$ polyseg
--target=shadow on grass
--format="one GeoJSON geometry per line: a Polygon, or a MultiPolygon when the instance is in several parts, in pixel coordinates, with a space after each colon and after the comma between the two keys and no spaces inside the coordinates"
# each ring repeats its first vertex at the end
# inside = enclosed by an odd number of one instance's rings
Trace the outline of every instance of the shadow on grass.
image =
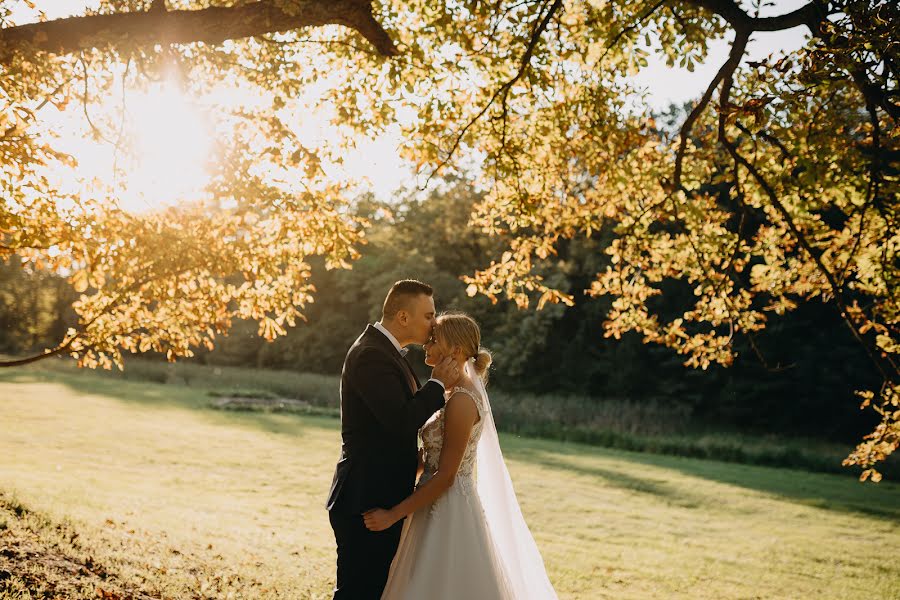
{"type": "MultiPolygon", "coordinates": [[[[780,468],[753,466],[702,459],[640,453],[502,434],[504,450],[511,459],[597,478],[611,485],[662,498],[675,505],[691,508],[702,505],[704,499],[690,495],[664,481],[632,475],[592,465],[588,466],[569,460],[574,456],[593,456],[676,471],[694,477],[762,492],[797,504],[841,512],[855,513],[900,523],[900,484],[888,481],[877,484],[862,484],[851,477],[780,468]]],[[[211,409],[206,389],[158,383],[128,381],[81,371],[63,372],[35,369],[24,369],[6,373],[0,372],[0,382],[17,383],[43,382],[64,385],[79,393],[102,395],[121,401],[147,406],[161,406],[195,410],[214,423],[232,426],[247,427],[273,434],[300,436],[311,427],[335,431],[339,429],[339,420],[328,417],[271,413],[222,411],[211,409]]]]}
{"type": "Polygon", "coordinates": [[[862,483],[845,476],[800,471],[788,469],[735,464],[709,460],[637,453],[572,444],[552,444],[544,441],[504,436],[504,451],[509,458],[529,463],[600,478],[611,485],[657,496],[671,503],[689,508],[699,507],[708,501],[654,478],[643,478],[573,461],[571,457],[589,455],[605,459],[616,459],[635,464],[676,471],[689,476],[758,491],[793,503],[837,512],[854,513],[870,517],[877,517],[900,525],[900,484],[887,481],[878,484],[862,483]]]}
{"type": "MultiPolygon", "coordinates": [[[[553,451],[547,451],[523,445],[506,451],[506,456],[515,460],[554,469],[570,471],[582,475],[599,478],[605,483],[625,490],[657,497],[669,504],[686,508],[697,508],[704,504],[701,497],[687,493],[664,481],[657,479],[639,477],[618,471],[593,465],[589,466],[574,463],[565,459],[565,456],[553,451]]],[[[631,460],[629,455],[625,460],[631,460]]]]}

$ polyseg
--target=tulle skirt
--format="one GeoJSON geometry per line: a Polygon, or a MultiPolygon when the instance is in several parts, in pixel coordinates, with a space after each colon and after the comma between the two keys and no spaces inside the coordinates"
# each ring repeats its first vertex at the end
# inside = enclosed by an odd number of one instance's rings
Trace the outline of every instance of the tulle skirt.
{"type": "Polygon", "coordinates": [[[391,567],[389,578],[382,596],[382,600],[503,600],[515,600],[511,592],[512,587],[496,554],[496,549],[486,522],[484,512],[472,478],[461,477],[432,505],[421,509],[406,519],[402,531],[400,544],[391,567]]]}

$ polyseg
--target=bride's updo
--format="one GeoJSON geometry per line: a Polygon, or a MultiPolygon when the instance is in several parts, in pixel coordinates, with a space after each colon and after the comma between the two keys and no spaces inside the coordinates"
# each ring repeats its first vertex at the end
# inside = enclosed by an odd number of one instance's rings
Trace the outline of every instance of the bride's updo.
{"type": "Polygon", "coordinates": [[[488,369],[492,361],[492,355],[488,350],[480,346],[481,339],[479,327],[475,320],[466,314],[453,312],[439,315],[435,328],[435,334],[451,347],[459,347],[470,362],[474,360],[475,371],[483,381],[487,382],[488,374],[488,369]]]}

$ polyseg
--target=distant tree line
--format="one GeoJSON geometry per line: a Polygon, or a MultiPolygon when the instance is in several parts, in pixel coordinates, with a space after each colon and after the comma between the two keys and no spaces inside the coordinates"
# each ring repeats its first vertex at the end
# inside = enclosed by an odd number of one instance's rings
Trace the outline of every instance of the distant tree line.
{"type": "MultiPolygon", "coordinates": [[[[491,384],[507,391],[588,396],[601,403],[605,398],[639,401],[651,399],[688,406],[698,422],[751,432],[811,436],[849,443],[872,427],[875,418],[854,405],[852,391],[877,382],[877,375],[832,309],[812,301],[783,316],[774,316],[767,329],[753,339],[737,337],[738,358],[730,369],[714,365],[705,370],[685,368],[682,357],[662,346],[643,344],[638,334],[626,334],[621,340],[603,339],[602,323],[609,308],[610,297],[588,298],[582,292],[609,258],[603,251],[609,239],[602,229],[586,240],[571,240],[539,268],[548,281],[576,297],[574,307],[551,303],[542,310],[521,310],[509,301],[499,300],[494,304],[483,296],[469,297],[461,277],[486,264],[504,242],[467,225],[472,208],[480,194],[462,182],[453,182],[424,200],[408,199],[388,204],[361,198],[358,209],[373,222],[363,254],[350,270],[328,270],[313,261],[314,303],[305,308],[307,319],[271,343],[259,337],[256,322],[238,322],[228,336],[218,338],[214,351],[198,350],[195,360],[208,364],[235,365],[331,374],[339,374],[345,351],[366,324],[378,319],[385,290],[398,278],[415,277],[434,285],[438,310],[464,310],[481,322],[484,344],[496,354],[491,384]]],[[[16,257],[0,265],[0,352],[12,355],[32,353],[59,339],[76,318],[71,306],[77,295],[66,279],[22,265],[16,257]]],[[[659,301],[675,305],[692,291],[675,281],[659,301]]],[[[426,375],[421,353],[416,349],[410,356],[426,375]]]]}

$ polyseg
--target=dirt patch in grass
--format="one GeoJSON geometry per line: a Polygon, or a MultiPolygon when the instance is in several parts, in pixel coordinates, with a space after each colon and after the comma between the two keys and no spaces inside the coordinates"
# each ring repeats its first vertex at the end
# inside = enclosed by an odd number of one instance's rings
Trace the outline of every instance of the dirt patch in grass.
{"type": "Polygon", "coordinates": [[[134,599],[147,600],[161,598],[120,580],[103,565],[97,563],[89,551],[80,545],[78,533],[68,524],[54,524],[44,517],[29,510],[7,494],[0,492],[0,597],[55,600],[74,598],[98,598],[106,600],[134,599]]]}

